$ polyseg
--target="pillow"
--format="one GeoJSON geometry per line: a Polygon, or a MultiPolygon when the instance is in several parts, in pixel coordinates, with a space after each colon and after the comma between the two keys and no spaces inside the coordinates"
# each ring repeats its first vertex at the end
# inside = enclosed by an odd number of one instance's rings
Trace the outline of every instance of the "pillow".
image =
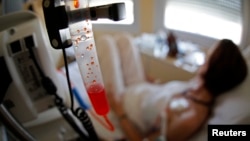
{"type": "MultiPolygon", "coordinates": [[[[250,82],[250,62],[248,62],[248,74],[244,81],[238,86],[232,90],[225,93],[219,97],[217,99],[215,104],[213,116],[211,118],[208,123],[211,124],[240,124],[241,120],[247,117],[250,117],[250,109],[249,111],[250,103],[250,86],[249,88],[250,82]]],[[[244,121],[249,123],[250,125],[250,121],[246,121],[244,121]]]]}
{"type": "Polygon", "coordinates": [[[235,124],[250,124],[250,109],[249,111],[250,103],[250,86],[249,88],[250,82],[250,62],[248,62],[248,74],[245,80],[238,86],[232,90],[227,92],[220,96],[219,96],[215,102],[215,106],[211,117],[208,119],[207,124],[205,124],[201,130],[190,140],[188,141],[198,141],[202,140],[207,139],[207,125],[226,124],[226,125],[235,124]]]}

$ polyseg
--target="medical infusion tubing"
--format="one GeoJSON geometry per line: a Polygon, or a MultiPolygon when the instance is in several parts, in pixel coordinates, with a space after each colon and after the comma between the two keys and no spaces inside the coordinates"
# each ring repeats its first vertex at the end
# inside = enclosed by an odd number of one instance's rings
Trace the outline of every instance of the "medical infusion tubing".
{"type": "MultiPolygon", "coordinates": [[[[87,131],[89,135],[89,138],[94,141],[99,141],[98,137],[95,131],[91,121],[89,117],[85,111],[84,109],[78,107],[75,112],[73,107],[73,105],[71,108],[72,112],[76,118],[80,121],[87,131]]],[[[74,102],[73,97],[73,93],[71,89],[70,78],[68,67],[68,64],[66,56],[66,52],[65,48],[62,48],[63,53],[63,57],[65,65],[66,74],[67,82],[68,86],[71,99],[72,103],[71,104],[74,102]]]]}

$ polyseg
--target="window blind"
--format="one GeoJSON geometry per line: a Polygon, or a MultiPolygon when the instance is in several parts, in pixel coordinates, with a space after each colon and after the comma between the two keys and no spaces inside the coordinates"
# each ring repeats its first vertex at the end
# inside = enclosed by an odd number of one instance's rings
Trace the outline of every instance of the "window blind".
{"type": "Polygon", "coordinates": [[[218,39],[227,38],[233,40],[236,44],[240,43],[242,32],[242,26],[243,20],[242,16],[243,10],[243,0],[167,0],[166,2],[164,23],[165,27],[169,29],[173,29],[179,31],[184,31],[189,33],[193,33],[197,35],[203,35],[207,37],[210,37],[214,39],[218,39]]]}
{"type": "Polygon", "coordinates": [[[222,18],[229,21],[240,23],[242,22],[242,0],[167,0],[167,6],[176,6],[181,7],[195,11],[200,12],[218,17],[218,18],[222,18]]]}

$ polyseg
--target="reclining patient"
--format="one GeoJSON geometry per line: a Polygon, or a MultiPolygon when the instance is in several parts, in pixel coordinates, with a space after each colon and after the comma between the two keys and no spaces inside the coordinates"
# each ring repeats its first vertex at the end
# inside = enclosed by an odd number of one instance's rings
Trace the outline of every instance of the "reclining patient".
{"type": "Polygon", "coordinates": [[[217,44],[209,49],[205,63],[200,68],[194,78],[184,84],[179,84],[177,89],[180,91],[172,91],[173,83],[179,83],[177,82],[170,82],[162,86],[154,86],[156,87],[160,87],[165,90],[161,91],[160,90],[151,92],[144,91],[145,93],[142,98],[136,98],[140,96],[133,93],[129,93],[129,90],[120,97],[118,98],[113,94],[109,92],[109,99],[111,107],[119,120],[119,124],[127,139],[131,141],[141,141],[145,139],[150,140],[185,141],[192,137],[203,125],[207,121],[211,114],[211,112],[215,99],[222,94],[232,89],[237,86],[242,82],[243,82],[247,75],[247,65],[238,47],[230,40],[224,39],[219,41],[217,44]],[[139,111],[130,113],[131,115],[126,114],[126,111],[131,111],[138,107],[135,105],[143,105],[139,111]],[[138,115],[141,119],[137,120],[133,119],[133,114],[138,115]],[[165,104],[160,104],[163,100],[165,104]]]}

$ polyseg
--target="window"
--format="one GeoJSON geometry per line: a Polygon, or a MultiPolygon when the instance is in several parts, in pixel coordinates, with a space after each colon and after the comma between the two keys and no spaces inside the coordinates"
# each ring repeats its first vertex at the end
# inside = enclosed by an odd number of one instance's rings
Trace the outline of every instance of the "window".
{"type": "Polygon", "coordinates": [[[164,21],[164,26],[169,29],[193,33],[205,36],[212,38],[217,39],[227,38],[232,40],[236,43],[239,44],[241,40],[242,30],[242,0],[183,0],[168,0],[166,4],[165,10],[164,21]]]}
{"type": "Polygon", "coordinates": [[[91,4],[96,5],[101,5],[113,3],[123,2],[125,3],[126,15],[126,19],[120,21],[114,22],[110,20],[106,19],[99,19],[96,21],[92,21],[93,24],[118,24],[129,25],[134,23],[134,5],[133,0],[90,0],[90,6],[91,4]]]}

